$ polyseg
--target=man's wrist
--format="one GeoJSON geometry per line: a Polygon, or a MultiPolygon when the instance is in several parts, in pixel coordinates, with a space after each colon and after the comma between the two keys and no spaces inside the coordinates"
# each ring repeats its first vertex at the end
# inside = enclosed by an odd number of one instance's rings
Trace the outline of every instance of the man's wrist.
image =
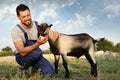
{"type": "Polygon", "coordinates": [[[35,45],[35,47],[37,47],[41,45],[41,43],[40,42],[36,42],[35,45]]]}

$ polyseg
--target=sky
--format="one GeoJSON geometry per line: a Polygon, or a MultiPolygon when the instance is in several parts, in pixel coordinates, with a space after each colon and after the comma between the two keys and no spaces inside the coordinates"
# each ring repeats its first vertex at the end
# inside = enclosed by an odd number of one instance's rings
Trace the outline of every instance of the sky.
{"type": "MultiPolygon", "coordinates": [[[[113,42],[114,44],[119,43],[120,43],[120,4],[120,0],[0,0],[0,29],[0,49],[1,49],[7,46],[11,47],[14,51],[15,48],[12,41],[11,35],[11,31],[14,26],[20,22],[17,17],[16,14],[16,7],[20,4],[25,4],[30,8],[32,16],[32,20],[34,21],[38,21],[40,23],[45,22],[49,24],[53,24],[52,28],[51,29],[58,32],[66,34],[87,33],[93,37],[95,39],[99,38],[104,37],[109,40],[113,42]]],[[[45,45],[39,46],[43,49],[48,49],[49,47],[48,43],[44,44],[45,45]]]]}

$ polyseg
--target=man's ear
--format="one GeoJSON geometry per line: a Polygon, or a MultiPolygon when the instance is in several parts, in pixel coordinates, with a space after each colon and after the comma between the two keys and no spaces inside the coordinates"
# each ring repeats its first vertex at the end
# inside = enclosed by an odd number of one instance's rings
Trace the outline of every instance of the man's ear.
{"type": "Polygon", "coordinates": [[[20,21],[20,17],[18,16],[17,17],[20,21]]]}

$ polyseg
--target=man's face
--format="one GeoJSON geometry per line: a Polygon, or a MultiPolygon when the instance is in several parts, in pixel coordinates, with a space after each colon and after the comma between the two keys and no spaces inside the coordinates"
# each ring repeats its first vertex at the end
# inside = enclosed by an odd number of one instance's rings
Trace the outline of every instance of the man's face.
{"type": "Polygon", "coordinates": [[[22,24],[27,25],[25,26],[30,26],[32,20],[31,19],[31,15],[29,10],[24,10],[26,11],[21,11],[19,12],[19,16],[18,17],[22,24]]]}

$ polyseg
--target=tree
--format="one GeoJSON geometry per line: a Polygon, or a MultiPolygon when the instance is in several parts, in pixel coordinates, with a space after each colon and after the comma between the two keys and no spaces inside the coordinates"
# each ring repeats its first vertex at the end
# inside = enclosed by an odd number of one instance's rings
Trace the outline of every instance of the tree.
{"type": "Polygon", "coordinates": [[[2,51],[12,51],[12,48],[8,46],[4,48],[3,47],[2,51]]]}
{"type": "Polygon", "coordinates": [[[120,43],[117,43],[115,47],[115,50],[118,52],[120,52],[120,43]]]}
{"type": "Polygon", "coordinates": [[[97,45],[97,50],[109,51],[113,51],[114,50],[114,46],[112,42],[106,39],[102,42],[98,42],[97,45]]]}
{"type": "Polygon", "coordinates": [[[11,47],[7,46],[8,47],[3,48],[0,53],[0,56],[9,56],[14,55],[13,51],[11,47]]]}

